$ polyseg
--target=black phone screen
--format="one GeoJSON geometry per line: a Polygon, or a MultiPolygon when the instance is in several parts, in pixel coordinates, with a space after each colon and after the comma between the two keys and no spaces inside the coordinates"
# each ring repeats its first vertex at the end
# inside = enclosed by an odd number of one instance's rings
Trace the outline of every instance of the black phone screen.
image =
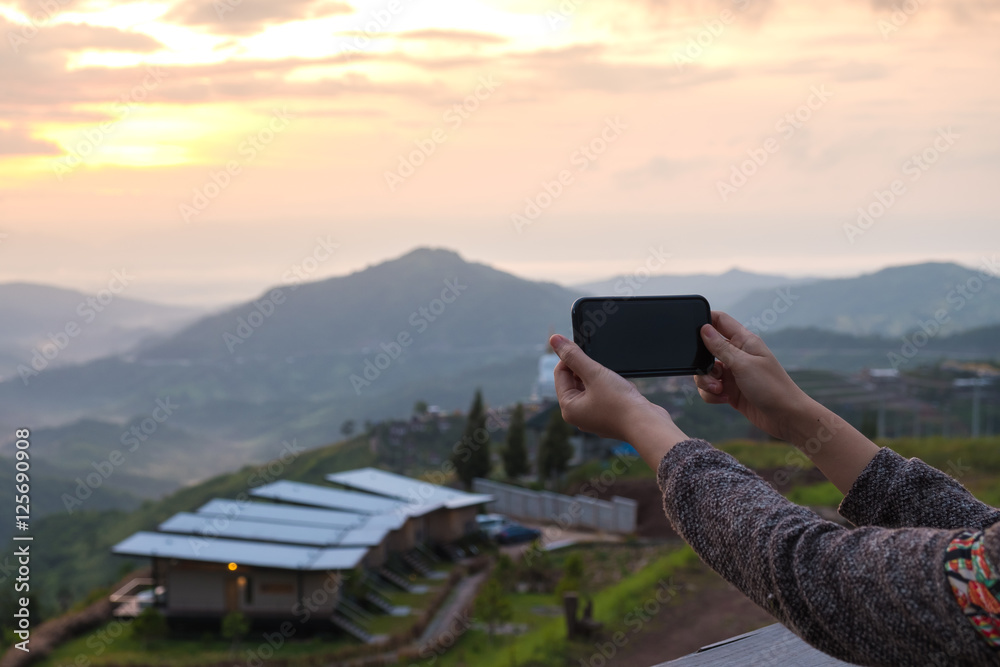
{"type": "Polygon", "coordinates": [[[701,326],[710,322],[710,307],[705,297],[691,296],[627,297],[591,297],[580,299],[574,304],[572,313],[574,340],[593,359],[625,377],[684,375],[708,371],[715,358],[705,347],[700,335],[701,326]]]}

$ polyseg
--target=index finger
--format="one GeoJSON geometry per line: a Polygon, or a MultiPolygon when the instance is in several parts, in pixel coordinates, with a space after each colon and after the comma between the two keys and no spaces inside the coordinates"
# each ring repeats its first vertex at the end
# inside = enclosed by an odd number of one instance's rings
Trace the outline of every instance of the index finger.
{"type": "Polygon", "coordinates": [[[712,310],[711,314],[713,327],[729,340],[732,345],[737,348],[742,350],[746,348],[747,343],[753,339],[753,334],[748,330],[737,320],[725,312],[712,310]]]}

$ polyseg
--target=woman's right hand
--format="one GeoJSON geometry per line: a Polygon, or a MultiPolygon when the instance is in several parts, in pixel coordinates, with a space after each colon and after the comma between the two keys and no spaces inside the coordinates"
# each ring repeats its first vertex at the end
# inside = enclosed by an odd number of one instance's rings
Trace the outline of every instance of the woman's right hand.
{"type": "Polygon", "coordinates": [[[712,311],[712,323],[702,326],[701,335],[707,347],[717,359],[710,373],[694,377],[702,399],[711,404],[729,404],[743,414],[751,423],[772,436],[784,440],[789,440],[789,426],[791,419],[812,401],[793,381],[761,339],[729,315],[720,311],[712,311]]]}

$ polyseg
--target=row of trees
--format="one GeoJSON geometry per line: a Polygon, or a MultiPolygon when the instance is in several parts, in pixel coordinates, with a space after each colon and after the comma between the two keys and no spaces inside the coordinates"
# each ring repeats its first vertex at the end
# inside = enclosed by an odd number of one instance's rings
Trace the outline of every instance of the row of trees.
{"type": "MultiPolygon", "coordinates": [[[[491,447],[491,431],[497,429],[490,427],[488,415],[484,406],[481,390],[477,390],[468,415],[462,438],[458,446],[454,448],[451,459],[458,477],[468,490],[476,477],[487,477],[492,470],[491,447]]],[[[573,448],[569,439],[572,433],[571,427],[563,420],[560,409],[552,410],[550,419],[537,448],[535,466],[539,481],[546,482],[557,478],[566,470],[573,455],[573,448]]],[[[517,403],[507,428],[506,442],[501,454],[505,475],[511,479],[522,477],[532,471],[526,445],[526,431],[523,404],[517,403]]]]}

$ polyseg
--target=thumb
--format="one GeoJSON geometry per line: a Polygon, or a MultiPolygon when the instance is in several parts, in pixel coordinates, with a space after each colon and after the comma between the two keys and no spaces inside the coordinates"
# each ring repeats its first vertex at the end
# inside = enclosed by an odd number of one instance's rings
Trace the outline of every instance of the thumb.
{"type": "Polygon", "coordinates": [[[734,368],[738,366],[742,357],[746,353],[742,350],[736,347],[720,333],[710,324],[705,324],[701,330],[701,334],[707,348],[714,356],[725,364],[728,368],[734,368]]]}
{"type": "Polygon", "coordinates": [[[549,338],[549,343],[553,350],[564,364],[585,382],[603,367],[600,364],[588,357],[579,346],[562,335],[554,334],[549,338]]]}

